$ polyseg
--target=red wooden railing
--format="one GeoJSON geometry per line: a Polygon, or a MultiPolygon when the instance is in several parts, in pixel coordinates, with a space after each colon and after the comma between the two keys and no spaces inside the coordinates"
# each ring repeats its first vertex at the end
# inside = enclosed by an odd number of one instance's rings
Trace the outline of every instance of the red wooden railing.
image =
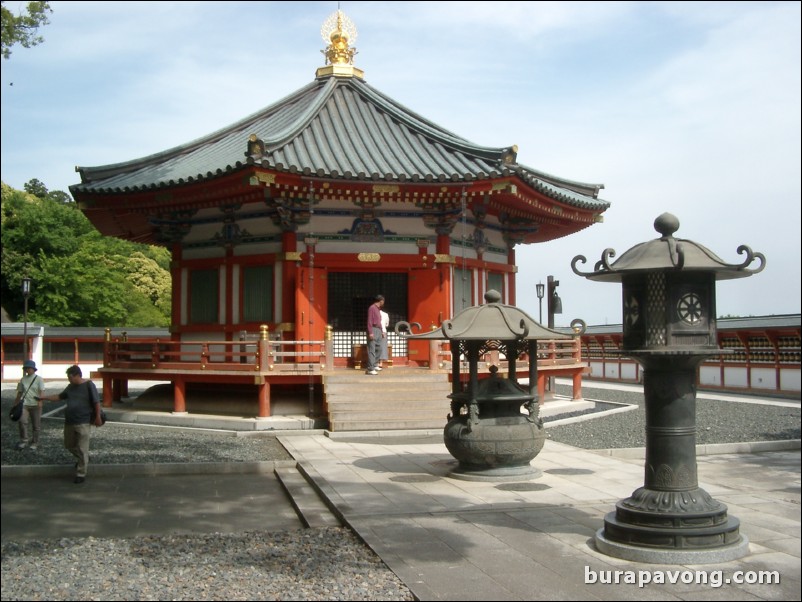
{"type": "Polygon", "coordinates": [[[317,372],[333,368],[332,336],[320,341],[286,341],[269,339],[267,327],[263,326],[257,339],[233,341],[178,341],[154,339],[120,340],[111,340],[108,328],[104,352],[104,368],[146,370],[168,370],[219,372],[317,372]]]}

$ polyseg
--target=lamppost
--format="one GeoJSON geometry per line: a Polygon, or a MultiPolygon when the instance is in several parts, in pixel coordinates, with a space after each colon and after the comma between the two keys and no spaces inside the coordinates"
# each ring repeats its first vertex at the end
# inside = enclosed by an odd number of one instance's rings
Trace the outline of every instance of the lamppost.
{"type": "Polygon", "coordinates": [[[539,321],[542,325],[542,303],[545,292],[545,285],[543,285],[541,281],[536,286],[536,294],[539,300],[539,321]]]}
{"type": "MultiPolygon", "coordinates": [[[[559,281],[554,279],[550,274],[547,278],[547,312],[548,328],[553,330],[555,325],[554,315],[562,312],[562,305],[561,300],[555,288],[559,285],[559,281]]],[[[556,388],[554,377],[549,376],[546,380],[545,400],[553,400],[556,388]]]]}
{"type": "Polygon", "coordinates": [[[22,293],[24,301],[24,316],[23,339],[23,360],[28,360],[29,358],[28,348],[27,327],[28,297],[29,298],[31,290],[31,279],[25,276],[22,280],[22,293]]]}

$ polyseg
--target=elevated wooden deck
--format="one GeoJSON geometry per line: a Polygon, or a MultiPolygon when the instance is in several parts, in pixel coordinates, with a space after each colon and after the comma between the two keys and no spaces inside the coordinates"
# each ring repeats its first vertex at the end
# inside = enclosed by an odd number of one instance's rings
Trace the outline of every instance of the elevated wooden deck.
{"type": "MultiPolygon", "coordinates": [[[[104,404],[108,406],[128,395],[128,382],[132,380],[171,381],[174,391],[173,414],[186,413],[186,392],[188,383],[210,383],[253,386],[255,390],[256,412],[257,417],[271,417],[270,394],[271,385],[323,384],[324,376],[355,369],[352,358],[334,358],[332,340],[316,341],[278,341],[269,339],[265,330],[257,340],[239,341],[176,341],[155,339],[113,340],[109,337],[104,342],[104,365],[90,376],[102,379],[104,391],[111,391],[111,395],[104,396],[104,404]]],[[[538,390],[541,400],[545,398],[547,378],[551,376],[569,376],[573,378],[573,398],[581,399],[581,375],[589,370],[587,364],[581,361],[579,341],[573,340],[545,340],[538,343],[538,390]]],[[[417,370],[450,374],[452,358],[446,341],[431,341],[429,366],[417,370]]],[[[480,373],[487,373],[489,366],[496,365],[503,373],[507,367],[504,359],[489,353],[480,366],[480,373]]],[[[519,378],[528,378],[528,361],[519,361],[515,364],[519,378]]]]}

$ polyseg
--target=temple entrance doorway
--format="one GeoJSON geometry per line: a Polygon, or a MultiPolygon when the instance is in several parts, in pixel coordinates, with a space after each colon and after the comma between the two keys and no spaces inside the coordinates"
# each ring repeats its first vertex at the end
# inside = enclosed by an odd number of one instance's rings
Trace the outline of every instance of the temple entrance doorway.
{"type": "Polygon", "coordinates": [[[333,328],[334,358],[351,358],[353,346],[367,343],[366,323],[368,309],[377,294],[383,295],[386,300],[383,310],[389,314],[390,322],[388,337],[394,361],[405,361],[407,354],[406,340],[394,333],[394,326],[399,321],[408,320],[408,273],[334,272],[328,272],[328,314],[327,321],[333,328]]]}

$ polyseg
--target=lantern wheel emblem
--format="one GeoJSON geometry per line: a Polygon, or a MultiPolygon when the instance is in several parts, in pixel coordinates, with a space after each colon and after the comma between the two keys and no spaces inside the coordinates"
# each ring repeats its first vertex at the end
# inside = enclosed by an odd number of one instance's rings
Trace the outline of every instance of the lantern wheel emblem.
{"type": "Polygon", "coordinates": [[[635,296],[629,295],[625,302],[623,310],[625,323],[626,322],[627,326],[633,326],[638,322],[639,316],[639,303],[635,296]]]}
{"type": "Polygon", "coordinates": [[[703,311],[702,301],[698,295],[694,293],[685,293],[679,300],[677,304],[677,313],[680,319],[684,322],[691,325],[697,325],[702,321],[703,311]]]}

